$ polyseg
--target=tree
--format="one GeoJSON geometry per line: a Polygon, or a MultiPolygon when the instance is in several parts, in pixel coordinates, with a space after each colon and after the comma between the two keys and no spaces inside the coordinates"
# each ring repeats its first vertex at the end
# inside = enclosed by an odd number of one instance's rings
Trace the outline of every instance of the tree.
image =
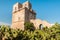
{"type": "Polygon", "coordinates": [[[31,30],[29,31],[33,30],[32,31],[35,29],[33,23],[27,22],[25,22],[24,26],[25,24],[25,30],[31,30]]]}

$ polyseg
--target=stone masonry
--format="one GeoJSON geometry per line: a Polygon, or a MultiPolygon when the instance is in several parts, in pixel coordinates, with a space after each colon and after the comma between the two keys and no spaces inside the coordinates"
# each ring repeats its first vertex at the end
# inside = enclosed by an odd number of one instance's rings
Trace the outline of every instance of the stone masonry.
{"type": "Polygon", "coordinates": [[[51,25],[51,24],[45,21],[39,20],[41,19],[36,19],[36,14],[32,8],[32,6],[30,2],[28,1],[26,1],[26,2],[22,4],[18,3],[17,3],[13,6],[12,17],[12,24],[11,28],[15,29],[19,29],[24,30],[24,24],[25,22],[29,22],[33,23],[35,28],[38,29],[39,29],[39,25],[42,24],[44,26],[50,27],[51,25]]]}

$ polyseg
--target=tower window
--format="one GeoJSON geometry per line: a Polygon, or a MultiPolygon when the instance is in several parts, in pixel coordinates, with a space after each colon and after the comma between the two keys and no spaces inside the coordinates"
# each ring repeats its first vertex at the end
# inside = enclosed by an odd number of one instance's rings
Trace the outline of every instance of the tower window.
{"type": "Polygon", "coordinates": [[[18,17],[18,20],[20,20],[20,17],[18,17]]]}
{"type": "Polygon", "coordinates": [[[15,9],[16,11],[16,6],[15,9]]]}
{"type": "Polygon", "coordinates": [[[27,6],[27,4],[24,5],[27,6]]]}

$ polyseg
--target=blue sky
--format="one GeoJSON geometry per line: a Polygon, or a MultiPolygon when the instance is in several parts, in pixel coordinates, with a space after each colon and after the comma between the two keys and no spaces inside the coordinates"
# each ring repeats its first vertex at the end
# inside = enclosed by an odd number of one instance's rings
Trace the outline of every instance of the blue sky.
{"type": "MultiPolygon", "coordinates": [[[[30,1],[32,5],[32,9],[36,11],[37,15],[37,19],[38,18],[42,20],[45,20],[51,23],[55,23],[56,22],[60,23],[60,1],[58,0],[30,0],[30,1]]],[[[25,2],[27,0],[0,0],[0,25],[2,23],[11,24],[12,18],[12,9],[13,5],[17,2],[21,3],[21,4],[25,2]]]]}

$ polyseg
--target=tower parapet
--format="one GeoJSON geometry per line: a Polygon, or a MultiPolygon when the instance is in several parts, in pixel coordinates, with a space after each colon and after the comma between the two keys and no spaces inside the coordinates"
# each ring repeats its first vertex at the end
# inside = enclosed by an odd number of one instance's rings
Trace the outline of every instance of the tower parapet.
{"type": "Polygon", "coordinates": [[[13,7],[13,12],[15,12],[21,9],[22,8],[22,4],[21,4],[17,2],[13,7]]]}
{"type": "Polygon", "coordinates": [[[30,10],[30,11],[34,11],[32,9],[31,3],[28,1],[26,1],[26,2],[22,4],[17,2],[13,7],[13,12],[15,12],[23,8],[26,8],[30,10]]]}
{"type": "Polygon", "coordinates": [[[23,9],[25,7],[29,9],[33,8],[32,7],[30,2],[28,1],[27,1],[21,5],[23,5],[23,9]]]}

